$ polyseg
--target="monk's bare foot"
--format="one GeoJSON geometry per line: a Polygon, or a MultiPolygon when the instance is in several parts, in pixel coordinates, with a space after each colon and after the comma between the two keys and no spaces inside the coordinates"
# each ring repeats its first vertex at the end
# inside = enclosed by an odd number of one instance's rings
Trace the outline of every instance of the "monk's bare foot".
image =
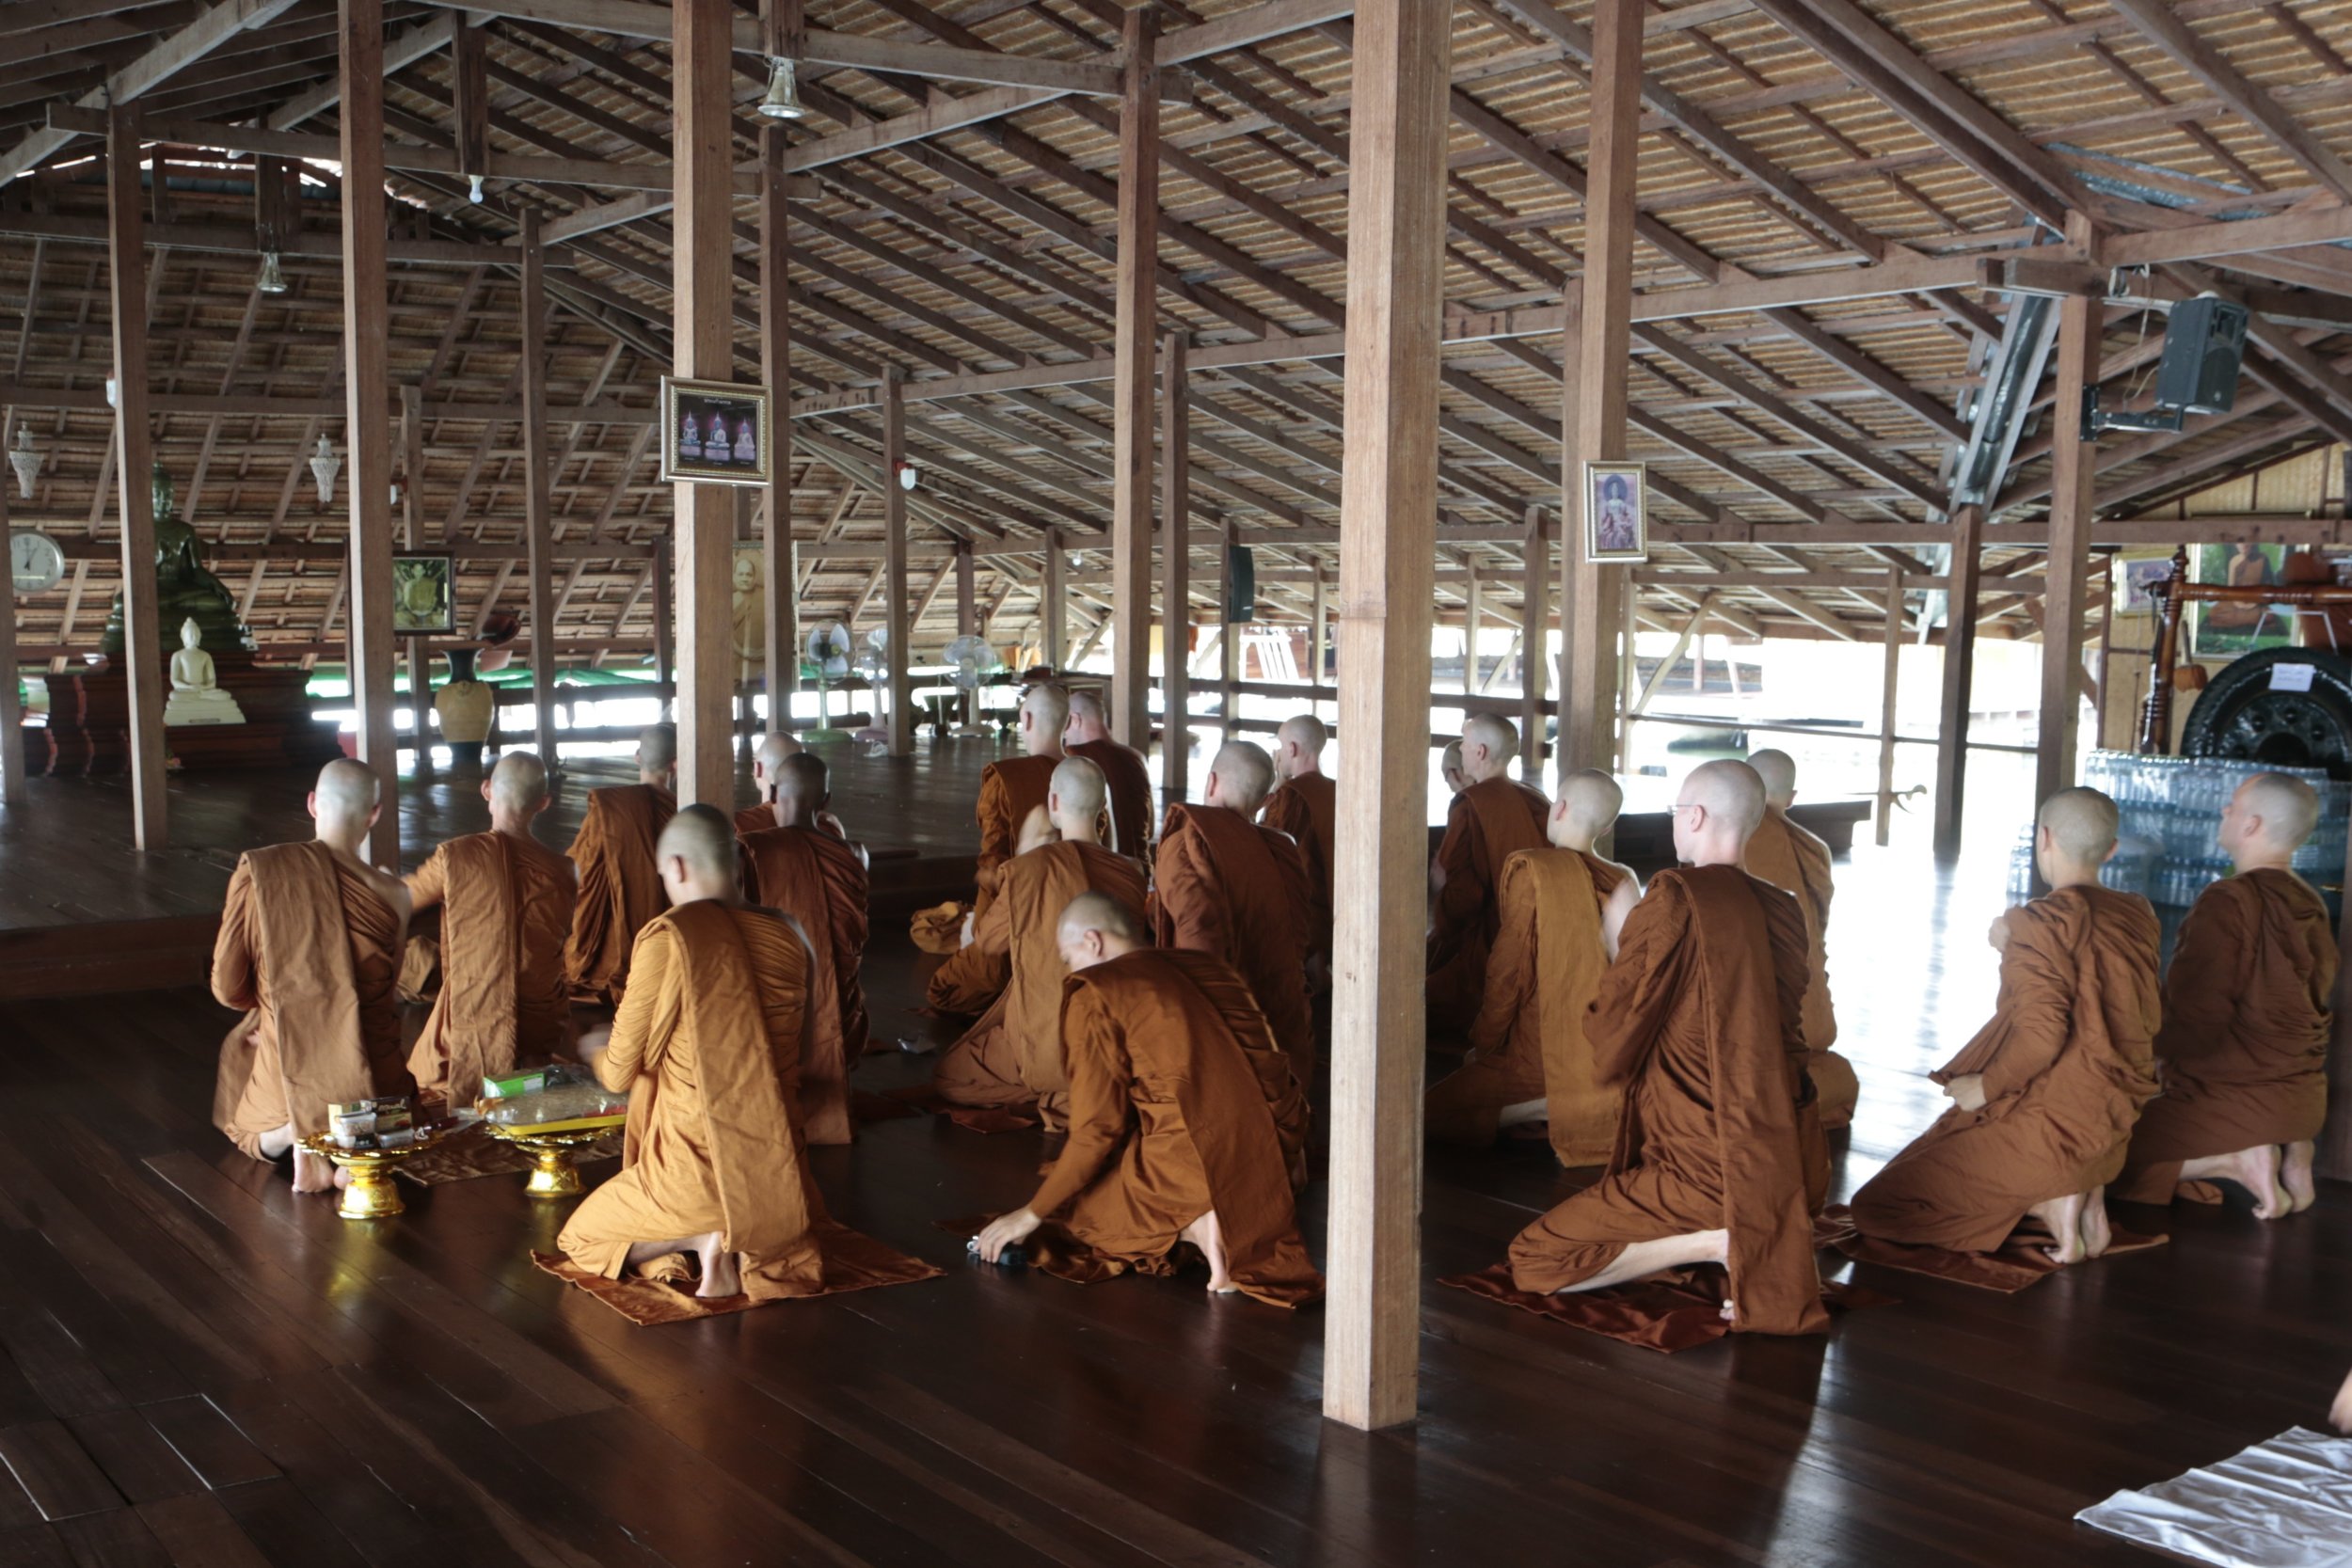
{"type": "Polygon", "coordinates": [[[334,1170],[333,1185],[336,1190],[341,1191],[347,1189],[352,1181],[351,1172],[347,1169],[340,1166],[334,1170]]]}
{"type": "Polygon", "coordinates": [[[327,1158],[297,1148],[293,1154],[293,1191],[305,1194],[318,1194],[335,1190],[338,1185],[336,1179],[339,1173],[327,1158]]]}
{"type": "Polygon", "coordinates": [[[2338,1432],[2352,1434],[2352,1374],[2348,1374],[2338,1393],[2331,1408],[2330,1421],[2338,1432]]]}
{"type": "Polygon", "coordinates": [[[2236,1182],[2254,1196],[2256,1217],[2270,1221],[2293,1212],[2293,1203],[2280,1182],[2282,1162],[2278,1145],[2263,1145],[2222,1156],[2189,1162],[2183,1166],[2183,1179],[2214,1178],[2236,1182]]]}
{"type": "Polygon", "coordinates": [[[2037,1204],[2027,1212],[2028,1217],[2040,1218],[2052,1232],[2055,1241],[2042,1249],[2059,1265],[2071,1265],[2084,1260],[2087,1256],[2082,1232],[2086,1195],[2076,1194],[2037,1204]]]}
{"type": "Polygon", "coordinates": [[[695,1293],[699,1299],[722,1299],[741,1294],[739,1254],[723,1248],[721,1237],[716,1231],[696,1239],[694,1249],[701,1266],[701,1282],[695,1293]]]}
{"type": "Polygon", "coordinates": [[[1212,1293],[1232,1293],[1237,1289],[1231,1280],[1217,1216],[1213,1209],[1180,1232],[1180,1240],[1190,1243],[1200,1249],[1208,1262],[1211,1275],[1207,1288],[1212,1293]]]}
{"type": "Polygon", "coordinates": [[[2106,1190],[2104,1185],[2086,1195],[2081,1222],[2080,1234],[2087,1258],[2094,1259],[2103,1256],[2112,1243],[2112,1230],[2106,1206],[2106,1190]]]}
{"type": "Polygon", "coordinates": [[[2280,1183],[2286,1194],[2293,1212],[2300,1212],[2311,1207],[2315,1200],[2314,1172],[2315,1141],[2302,1140],[2285,1145],[2280,1170],[2280,1183]]]}

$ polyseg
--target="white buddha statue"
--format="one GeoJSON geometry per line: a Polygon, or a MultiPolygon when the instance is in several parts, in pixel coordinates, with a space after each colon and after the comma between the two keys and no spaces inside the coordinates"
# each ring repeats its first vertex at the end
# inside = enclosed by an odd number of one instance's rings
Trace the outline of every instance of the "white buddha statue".
{"type": "Polygon", "coordinates": [[[215,660],[200,645],[202,631],[197,620],[190,616],[181,627],[182,648],[173,654],[169,663],[170,694],[164,716],[166,726],[245,723],[245,715],[231,695],[217,687],[215,660]]]}

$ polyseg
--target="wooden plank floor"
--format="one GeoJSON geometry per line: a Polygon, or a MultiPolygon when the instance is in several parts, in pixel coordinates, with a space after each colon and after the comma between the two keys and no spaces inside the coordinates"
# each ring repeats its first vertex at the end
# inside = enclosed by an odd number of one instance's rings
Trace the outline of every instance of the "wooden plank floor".
{"type": "MultiPolygon", "coordinates": [[[[2172,1247],[2077,1269],[2013,1297],[1863,1270],[1900,1303],[1844,1317],[1827,1340],[1737,1339],[1671,1357],[1590,1337],[1432,1284],[1423,1291],[1423,1419],[1413,1429],[1367,1436],[1319,1420],[1320,1319],[1202,1295],[1199,1277],[1085,1287],[970,1265],[939,1222],[1025,1197],[1041,1152],[1035,1134],[983,1137],[930,1118],[882,1122],[815,1164],[835,1213],[950,1270],[945,1280],[643,1330],[530,1267],[562,1220],[505,1177],[435,1187],[397,1221],[351,1226],[230,1149],[206,1124],[213,1053],[226,1016],[194,991],[0,1006],[0,1564],[776,1563],[1184,1565],[1538,1563],[1708,1568],[1744,1564],[2108,1564],[2155,1560],[2068,1522],[2086,1502],[2181,1471],[2321,1415],[2352,1354],[2352,1202],[2334,1185],[2303,1218],[2264,1227],[2242,1206],[2179,1214],[2172,1247]]],[[[1834,950],[1845,1035],[1866,1089],[1843,1177],[1858,1180],[1934,1114],[1922,1072],[1974,1029],[1993,986],[1981,928],[1998,901],[1997,865],[1957,886],[1904,856],[1866,856],[1843,870],[1834,950]]],[[[1575,1183],[1539,1153],[1430,1160],[1424,1233],[1429,1275],[1492,1262],[1518,1227],[1575,1183]]],[[[916,956],[890,930],[869,968],[882,1034],[918,1037],[916,956]]],[[[868,1088],[919,1077],[924,1060],[893,1054],[860,1068],[868,1088]]],[[[1321,1183],[1307,1196],[1310,1243],[1321,1254],[1321,1183]]]]}

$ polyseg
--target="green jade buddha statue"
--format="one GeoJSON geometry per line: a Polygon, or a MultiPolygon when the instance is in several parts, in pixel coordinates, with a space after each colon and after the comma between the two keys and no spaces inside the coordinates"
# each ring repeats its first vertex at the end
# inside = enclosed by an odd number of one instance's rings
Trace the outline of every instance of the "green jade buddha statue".
{"type": "MultiPolygon", "coordinates": [[[[157,646],[169,648],[180,643],[183,624],[192,620],[201,632],[199,646],[207,651],[248,650],[253,644],[238,618],[234,598],[226,586],[201,564],[196,531],[177,515],[173,484],[160,460],[153,467],[151,483],[156,545],[157,610],[157,646]]],[[[110,657],[120,657],[125,648],[123,594],[117,593],[103,636],[102,650],[110,657]]]]}

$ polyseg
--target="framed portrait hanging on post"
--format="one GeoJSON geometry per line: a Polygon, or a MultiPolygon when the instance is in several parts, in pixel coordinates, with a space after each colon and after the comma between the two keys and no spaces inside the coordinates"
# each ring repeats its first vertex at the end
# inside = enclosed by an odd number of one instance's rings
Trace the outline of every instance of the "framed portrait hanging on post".
{"type": "Polygon", "coordinates": [[[446,554],[399,553],[392,560],[393,633],[402,636],[447,636],[454,633],[454,558],[446,554]]]}
{"type": "Polygon", "coordinates": [[[661,380],[660,481],[667,483],[704,483],[743,485],[762,485],[770,481],[772,443],[769,391],[764,388],[666,377],[661,380]]]}
{"type": "Polygon", "coordinates": [[[1639,462],[1588,462],[1583,465],[1584,558],[1588,561],[1601,562],[1643,562],[1648,560],[1645,503],[1645,464],[1639,462]]]}

